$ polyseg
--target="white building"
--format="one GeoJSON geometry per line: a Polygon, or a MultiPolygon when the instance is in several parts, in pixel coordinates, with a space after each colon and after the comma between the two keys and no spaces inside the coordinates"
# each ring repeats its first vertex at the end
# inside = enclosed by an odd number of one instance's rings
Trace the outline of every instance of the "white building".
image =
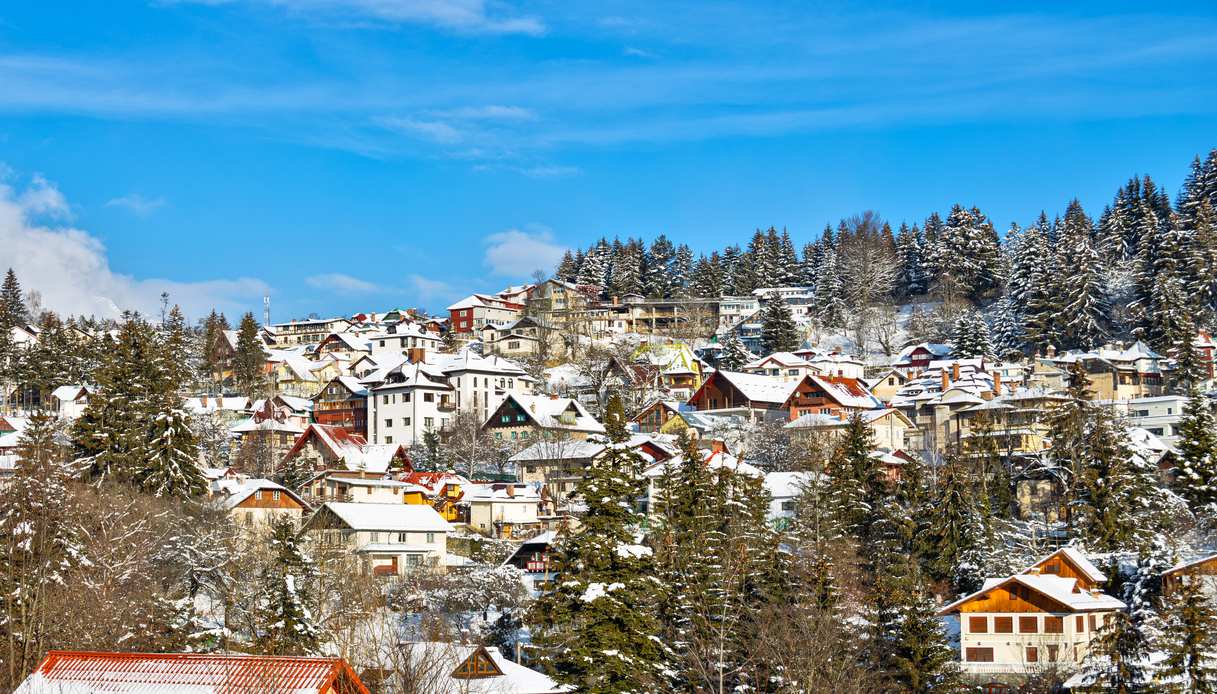
{"type": "Polygon", "coordinates": [[[1163,395],[1122,400],[1105,400],[1099,402],[1126,420],[1130,426],[1142,428],[1153,434],[1166,443],[1172,445],[1178,440],[1178,427],[1182,419],[1183,410],[1189,399],[1182,395],[1163,395]]]}
{"type": "Polygon", "coordinates": [[[958,615],[960,623],[960,643],[961,667],[965,673],[1022,675],[1036,672],[1048,667],[1069,671],[1081,664],[1091,649],[1091,644],[1112,613],[1125,607],[1124,603],[1102,592],[1098,587],[1107,577],[1074,548],[1065,548],[1053,553],[1017,575],[987,579],[981,589],[942,608],[939,615],[958,615]]]}
{"type": "Polygon", "coordinates": [[[365,572],[377,575],[402,575],[412,570],[445,567],[447,559],[447,535],[453,528],[432,507],[424,505],[326,502],[304,522],[303,531],[319,548],[342,547],[360,556],[365,572]]]}
{"type": "Polygon", "coordinates": [[[475,530],[494,537],[514,538],[540,529],[539,510],[541,499],[538,485],[494,484],[471,484],[466,486],[462,502],[469,505],[469,526],[475,530]]]}
{"type": "Polygon", "coordinates": [[[81,416],[87,406],[89,397],[93,391],[92,387],[77,385],[66,385],[57,387],[51,394],[58,412],[59,417],[69,420],[74,420],[81,416]]]}

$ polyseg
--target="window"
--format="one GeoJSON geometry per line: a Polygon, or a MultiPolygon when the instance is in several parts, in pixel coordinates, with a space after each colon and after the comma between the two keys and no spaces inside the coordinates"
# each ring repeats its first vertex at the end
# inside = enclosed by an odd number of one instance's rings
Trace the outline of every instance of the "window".
{"type": "Polygon", "coordinates": [[[397,534],[397,542],[404,544],[408,542],[408,534],[403,532],[397,534]]]}
{"type": "Polygon", "coordinates": [[[511,415],[502,415],[501,418],[501,423],[509,423],[513,420],[512,419],[511,415]]]}
{"type": "Polygon", "coordinates": [[[393,420],[391,419],[385,419],[385,427],[390,429],[393,425],[393,420]]]}
{"type": "Polygon", "coordinates": [[[988,618],[984,616],[969,616],[968,629],[970,633],[988,633],[988,618]]]}
{"type": "Polygon", "coordinates": [[[1009,616],[999,616],[994,618],[994,633],[1005,634],[1013,633],[1013,617],[1009,616]]]}
{"type": "Polygon", "coordinates": [[[1049,662],[1054,662],[1059,660],[1059,646],[1054,644],[1047,646],[1047,654],[1049,662]]]}
{"type": "Polygon", "coordinates": [[[430,544],[435,542],[435,532],[427,532],[426,535],[426,543],[430,544]]]}
{"type": "Polygon", "coordinates": [[[1034,616],[1019,616],[1019,633],[1038,633],[1038,618],[1034,616]]]}
{"type": "Polygon", "coordinates": [[[1077,615],[1075,619],[1075,631],[1078,633],[1083,633],[1086,631],[1085,624],[1085,617],[1081,615],[1077,615]]]}
{"type": "Polygon", "coordinates": [[[1096,631],[1097,627],[1096,616],[1094,615],[1089,615],[1089,629],[1091,632],[1096,631]]]}
{"type": "Polygon", "coordinates": [[[381,536],[379,532],[370,532],[370,542],[375,543],[380,542],[381,536]]]}
{"type": "Polygon", "coordinates": [[[1063,617],[1057,616],[1045,616],[1044,633],[1059,634],[1063,633],[1063,617]]]}
{"type": "Polygon", "coordinates": [[[434,402],[434,394],[432,393],[424,393],[424,402],[434,402]]]}
{"type": "Polygon", "coordinates": [[[410,567],[417,567],[420,563],[421,556],[415,554],[407,555],[406,561],[406,565],[410,567]]]}
{"type": "Polygon", "coordinates": [[[994,662],[994,652],[992,647],[968,647],[965,651],[965,660],[968,662],[985,662],[989,663],[994,662]]]}
{"type": "Polygon", "coordinates": [[[262,492],[261,490],[257,490],[254,495],[255,500],[261,500],[262,498],[262,492]]]}
{"type": "Polygon", "coordinates": [[[403,393],[402,402],[405,403],[409,403],[411,400],[411,394],[409,393],[403,393]]]}
{"type": "Polygon", "coordinates": [[[434,417],[424,417],[424,427],[427,429],[432,429],[434,426],[434,417]]]}
{"type": "Polygon", "coordinates": [[[385,436],[385,444],[389,444],[393,443],[393,437],[391,436],[385,436]]]}
{"type": "Polygon", "coordinates": [[[1038,648],[1033,646],[1027,646],[1026,649],[1026,656],[1025,660],[1029,663],[1034,663],[1038,662],[1038,648]]]}
{"type": "Polygon", "coordinates": [[[403,419],[403,426],[407,427],[411,426],[411,419],[410,417],[406,417],[404,418],[403,419]]]}
{"type": "Polygon", "coordinates": [[[795,502],[791,500],[781,502],[781,511],[789,511],[793,512],[795,509],[795,502]]]}
{"type": "Polygon", "coordinates": [[[275,501],[279,501],[281,498],[281,492],[277,490],[276,490],[272,492],[272,499],[275,501]]]}

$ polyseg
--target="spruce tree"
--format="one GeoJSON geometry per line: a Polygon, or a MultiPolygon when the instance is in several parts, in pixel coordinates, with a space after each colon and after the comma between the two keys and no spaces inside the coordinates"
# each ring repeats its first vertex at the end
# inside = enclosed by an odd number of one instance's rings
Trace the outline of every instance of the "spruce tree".
{"type": "Polygon", "coordinates": [[[730,371],[737,371],[753,359],[752,355],[747,351],[737,334],[733,331],[728,331],[722,342],[722,349],[717,364],[718,368],[730,371]]]}
{"type": "Polygon", "coordinates": [[[975,490],[980,485],[960,461],[951,458],[941,473],[934,513],[930,517],[930,527],[920,541],[926,549],[927,566],[933,577],[950,581],[957,593],[968,593],[978,589],[986,576],[984,550],[989,539],[985,515],[978,507],[975,490]]]}
{"type": "Polygon", "coordinates": [[[954,355],[961,358],[992,357],[994,352],[987,324],[977,311],[970,311],[960,316],[955,322],[952,329],[952,347],[954,355]]]}
{"type": "Polygon", "coordinates": [[[151,425],[150,440],[146,448],[144,467],[138,475],[141,488],[155,496],[188,498],[206,493],[206,481],[198,467],[199,447],[190,425],[189,416],[184,410],[174,407],[157,414],[151,425]]]}
{"type": "Polygon", "coordinates": [[[832,506],[837,514],[836,526],[860,541],[865,536],[871,510],[870,502],[884,493],[880,462],[871,454],[874,450],[873,434],[862,418],[856,414],[849,419],[843,434],[834,447],[829,462],[829,491],[832,506]]]}
{"type": "Polygon", "coordinates": [[[1115,613],[1106,619],[1093,643],[1082,671],[1085,681],[1114,694],[1135,694],[1152,691],[1153,669],[1150,656],[1160,636],[1161,627],[1155,604],[1158,597],[1162,571],[1170,565],[1156,552],[1149,552],[1139,557],[1135,572],[1124,585],[1123,598],[1126,608],[1115,613]]]}
{"type": "Polygon", "coordinates": [[[577,278],[578,266],[575,257],[570,250],[566,250],[559,264],[555,269],[555,277],[560,280],[566,282],[575,282],[577,278]]]}
{"type": "Polygon", "coordinates": [[[679,244],[674,259],[671,265],[671,284],[670,293],[673,298],[685,298],[689,296],[689,285],[691,278],[693,266],[693,255],[691,250],[686,244],[679,244]]]}
{"type": "Polygon", "coordinates": [[[762,346],[766,353],[790,351],[798,348],[801,342],[798,328],[791,311],[783,298],[775,292],[770,295],[761,311],[762,334],[761,338],[762,346]]]}
{"type": "Polygon", "coordinates": [[[252,313],[248,312],[242,317],[238,330],[237,343],[233,363],[233,373],[234,383],[238,391],[253,400],[263,394],[266,387],[266,375],[264,369],[266,361],[266,353],[259,336],[259,327],[252,313]]]}
{"type": "Polygon", "coordinates": [[[812,301],[812,310],[819,324],[824,327],[837,328],[844,326],[846,318],[846,310],[844,300],[844,285],[840,272],[836,250],[825,250],[819,266],[819,274],[816,280],[812,301]]]}
{"type": "Polygon", "coordinates": [[[14,270],[10,267],[7,271],[2,285],[0,285],[0,327],[9,328],[20,325],[28,324],[31,320],[25,301],[22,289],[14,270]]]}
{"type": "Polygon", "coordinates": [[[1178,429],[1177,458],[1178,462],[1174,482],[1176,489],[1195,511],[1217,502],[1217,425],[1210,400],[1200,390],[1197,383],[1193,381],[1188,386],[1188,397],[1178,429]]]}
{"type": "Polygon", "coordinates": [[[1159,648],[1166,656],[1161,666],[1160,676],[1163,681],[1170,682],[1182,692],[1217,692],[1217,611],[1200,581],[1192,576],[1183,581],[1171,596],[1165,600],[1162,629],[1159,648]]]}
{"type": "Polygon", "coordinates": [[[648,253],[648,272],[645,279],[647,295],[656,298],[670,298],[672,290],[672,264],[675,258],[676,251],[674,245],[662,233],[653,241],[648,253]]]}
{"type": "Polygon", "coordinates": [[[1059,347],[1088,349],[1102,344],[1109,334],[1108,319],[1110,310],[1104,285],[1104,266],[1092,241],[1093,225],[1083,210],[1079,201],[1074,199],[1067,210],[1058,241],[1064,267],[1070,270],[1061,277],[1064,308],[1063,324],[1064,342],[1059,347]]]}
{"type": "Polygon", "coordinates": [[[621,402],[614,396],[610,401],[605,424],[610,447],[604,456],[592,463],[576,491],[587,507],[578,532],[562,538],[554,549],[554,565],[560,576],[555,590],[541,597],[534,606],[534,643],[538,646],[541,662],[556,680],[590,694],[644,693],[653,690],[664,678],[665,648],[654,638],[660,629],[656,613],[661,587],[653,580],[655,571],[651,551],[638,545],[636,534],[641,520],[633,507],[640,490],[631,477],[641,465],[637,454],[620,445],[628,438],[621,402]]]}
{"type": "Polygon", "coordinates": [[[262,593],[257,605],[255,617],[258,627],[256,646],[259,652],[269,655],[309,655],[317,653],[322,643],[322,634],[309,607],[314,600],[319,572],[314,562],[301,546],[291,519],[283,518],[273,523],[270,541],[274,557],[262,573],[262,593]]]}

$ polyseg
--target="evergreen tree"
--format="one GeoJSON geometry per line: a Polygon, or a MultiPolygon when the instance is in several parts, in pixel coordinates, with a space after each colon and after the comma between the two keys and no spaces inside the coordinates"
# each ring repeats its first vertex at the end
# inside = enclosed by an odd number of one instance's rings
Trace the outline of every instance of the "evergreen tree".
{"type": "Polygon", "coordinates": [[[896,691],[931,694],[970,691],[963,683],[957,661],[957,651],[950,646],[941,620],[937,615],[937,606],[918,579],[903,582],[909,587],[901,587],[896,595],[896,606],[891,612],[893,618],[882,632],[887,638],[884,646],[887,650],[886,667],[896,691]]]}
{"type": "Polygon", "coordinates": [[[560,280],[567,282],[576,282],[579,269],[575,257],[570,250],[567,250],[555,270],[555,277],[560,280]]]}
{"type": "Polygon", "coordinates": [[[238,391],[253,400],[263,394],[267,384],[264,369],[266,361],[266,352],[259,336],[259,326],[251,311],[242,317],[238,330],[236,350],[233,359],[233,373],[234,383],[238,391]]]}
{"type": "Polygon", "coordinates": [[[1170,565],[1152,552],[1139,557],[1135,574],[1125,583],[1123,599],[1127,607],[1107,618],[1101,627],[1083,668],[1083,676],[1088,683],[1114,694],[1133,694],[1152,691],[1153,668],[1150,661],[1151,652],[1160,636],[1160,622],[1154,606],[1161,580],[1161,572],[1170,565]]]}
{"type": "Polygon", "coordinates": [[[951,338],[954,355],[962,358],[993,357],[994,351],[987,324],[977,311],[970,311],[960,316],[953,325],[951,338]]]}
{"type": "Polygon", "coordinates": [[[1009,359],[1012,354],[1016,357],[1021,357],[1020,353],[1025,339],[1025,334],[1023,330],[1023,319],[1019,314],[1014,300],[1009,296],[1004,296],[993,303],[991,308],[992,338],[993,349],[998,357],[1009,359]]]}
{"type": "Polygon", "coordinates": [[[672,266],[676,252],[675,247],[665,235],[661,234],[653,241],[649,251],[648,264],[648,270],[646,281],[647,295],[656,298],[669,298],[672,294],[672,266]]]}
{"type": "Polygon", "coordinates": [[[620,247],[615,255],[611,268],[609,282],[609,294],[620,297],[629,294],[643,294],[643,276],[642,272],[643,250],[640,242],[632,242],[620,247]]]}
{"type": "Polygon", "coordinates": [[[881,496],[886,492],[880,464],[872,454],[874,450],[873,434],[862,418],[856,414],[849,419],[843,434],[834,447],[830,458],[828,471],[830,482],[829,486],[830,502],[837,515],[834,523],[842,530],[860,541],[865,536],[871,510],[870,501],[881,496]]]}
{"type": "Polygon", "coordinates": [[[918,296],[924,294],[927,288],[925,273],[924,242],[919,228],[915,225],[910,229],[906,224],[902,224],[895,243],[900,272],[898,285],[900,295],[906,297],[918,296]]]}
{"type": "Polygon", "coordinates": [[[844,287],[837,260],[836,250],[826,250],[821,261],[812,299],[812,310],[821,326],[833,328],[845,326],[846,312],[844,298],[844,287]]]}
{"type": "Polygon", "coordinates": [[[801,282],[801,269],[796,251],[789,233],[784,229],[781,234],[780,239],[776,253],[777,257],[777,276],[782,286],[799,286],[801,282]]]}
{"type": "Polygon", "coordinates": [[[747,351],[742,342],[734,331],[728,331],[722,342],[722,348],[717,365],[721,370],[736,371],[752,360],[753,356],[747,351]]]}
{"type": "Polygon", "coordinates": [[[313,600],[319,573],[314,563],[301,546],[293,524],[289,519],[281,519],[272,526],[271,545],[274,552],[274,560],[262,573],[262,594],[257,606],[256,618],[259,630],[256,636],[256,646],[260,652],[269,655],[310,655],[318,652],[322,641],[321,632],[308,606],[313,600]]]}
{"type": "MultiPolygon", "coordinates": [[[[1175,485],[1180,495],[1184,497],[1192,508],[1198,510],[1203,507],[1217,502],[1217,425],[1210,400],[1201,392],[1196,381],[1188,379],[1188,400],[1184,407],[1178,430],[1177,457],[1178,464],[1175,473],[1175,485]]],[[[1184,340],[1185,344],[1189,344],[1191,340],[1184,340]]]]}
{"type": "Polygon", "coordinates": [[[207,491],[206,481],[198,467],[199,447],[189,423],[189,416],[184,410],[173,408],[158,413],[152,423],[150,440],[147,446],[144,466],[139,475],[139,481],[142,488],[155,496],[186,497],[199,496],[207,491]]]}
{"type": "Polygon", "coordinates": [[[602,237],[597,244],[588,250],[579,271],[578,284],[597,286],[603,288],[607,287],[608,282],[609,262],[610,249],[606,240],[602,237]]]}
{"type": "Polygon", "coordinates": [[[742,294],[737,281],[737,272],[739,268],[740,258],[741,253],[738,246],[727,246],[722,253],[721,265],[722,275],[722,292],[724,296],[734,296],[742,294]]]}
{"type": "Polygon", "coordinates": [[[554,549],[554,565],[561,576],[554,591],[544,595],[534,604],[534,641],[540,649],[540,660],[555,679],[588,694],[649,693],[664,677],[662,671],[668,655],[654,637],[658,632],[657,607],[660,586],[655,583],[652,551],[637,544],[636,532],[640,520],[633,506],[640,489],[631,479],[641,465],[638,454],[620,445],[628,438],[621,403],[615,396],[610,400],[605,425],[611,446],[606,454],[591,465],[576,491],[587,507],[579,532],[563,538],[554,549]]]}
{"type": "Polygon", "coordinates": [[[28,324],[31,320],[20,284],[16,275],[11,266],[7,271],[2,285],[0,285],[0,327],[10,328],[14,326],[28,324]]]}
{"type": "Polygon", "coordinates": [[[723,295],[722,278],[719,256],[716,251],[708,258],[702,255],[694,266],[690,282],[690,294],[695,297],[708,298],[716,298],[723,295]]]}
{"type": "Polygon", "coordinates": [[[227,319],[213,309],[204,322],[202,341],[202,352],[201,356],[202,368],[211,384],[214,385],[221,382],[225,365],[222,358],[224,345],[227,339],[223,333],[229,329],[227,319]]]}
{"type": "Polygon", "coordinates": [[[1217,692],[1217,612],[1199,580],[1192,578],[1182,582],[1173,594],[1165,601],[1161,642],[1159,647],[1166,657],[1162,664],[1160,676],[1165,681],[1176,683],[1180,692],[1217,692]]]}
{"type": "Polygon", "coordinates": [[[671,268],[671,296],[675,298],[683,298],[688,296],[688,288],[692,274],[693,262],[692,250],[686,244],[681,244],[677,249],[671,268]]]}
{"type": "Polygon", "coordinates": [[[921,541],[926,549],[927,563],[931,575],[939,579],[949,580],[958,593],[967,593],[979,589],[986,576],[984,554],[986,543],[990,538],[984,513],[978,508],[976,490],[978,482],[958,460],[951,459],[941,473],[939,490],[928,530],[921,541]]]}
{"type": "Polygon", "coordinates": [[[762,328],[761,343],[766,353],[786,351],[792,351],[798,348],[801,342],[799,330],[789,307],[779,293],[773,292],[767,299],[765,304],[760,313],[762,328]]]}
{"type": "Polygon", "coordinates": [[[1190,235],[1188,239],[1187,260],[1187,293],[1192,302],[1191,313],[1203,324],[1211,324],[1214,318],[1214,312],[1217,308],[1217,211],[1212,203],[1207,199],[1200,199],[1190,221],[1190,235]]]}
{"type": "Polygon", "coordinates": [[[1103,280],[1104,268],[1097,250],[1092,242],[1093,226],[1078,200],[1074,199],[1069,206],[1062,225],[1058,242],[1062,257],[1063,266],[1070,269],[1061,278],[1064,309],[1062,320],[1064,328],[1064,341],[1061,347],[1086,349],[1103,344],[1108,334],[1108,316],[1110,311],[1103,280]]]}

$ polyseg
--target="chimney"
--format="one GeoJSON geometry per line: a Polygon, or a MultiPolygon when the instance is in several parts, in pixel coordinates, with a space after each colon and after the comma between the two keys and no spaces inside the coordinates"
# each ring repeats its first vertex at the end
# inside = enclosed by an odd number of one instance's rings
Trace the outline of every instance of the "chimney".
{"type": "Polygon", "coordinates": [[[995,371],[993,374],[993,392],[995,396],[1000,396],[1001,393],[1002,381],[1001,373],[995,371]]]}
{"type": "Polygon", "coordinates": [[[711,453],[726,453],[726,449],[725,442],[721,440],[714,440],[710,442],[710,447],[711,453]]]}
{"type": "Polygon", "coordinates": [[[223,396],[221,395],[217,395],[216,400],[216,408],[218,409],[222,409],[223,405],[223,396]]]}
{"type": "Polygon", "coordinates": [[[1056,349],[1054,345],[1050,344],[1046,348],[1046,355],[1049,359],[1055,357],[1056,353],[1056,349]]]}
{"type": "Polygon", "coordinates": [[[941,390],[944,392],[949,389],[950,381],[949,375],[946,369],[940,369],[941,379],[941,390]]]}
{"type": "Polygon", "coordinates": [[[954,362],[952,365],[951,374],[951,378],[952,382],[958,381],[960,378],[960,367],[958,362],[954,362]]]}
{"type": "Polygon", "coordinates": [[[514,498],[515,494],[515,489],[514,485],[509,483],[505,488],[506,495],[510,498],[514,498]]]}
{"type": "Polygon", "coordinates": [[[201,405],[205,408],[208,404],[208,396],[205,394],[201,396],[201,405]]]}

